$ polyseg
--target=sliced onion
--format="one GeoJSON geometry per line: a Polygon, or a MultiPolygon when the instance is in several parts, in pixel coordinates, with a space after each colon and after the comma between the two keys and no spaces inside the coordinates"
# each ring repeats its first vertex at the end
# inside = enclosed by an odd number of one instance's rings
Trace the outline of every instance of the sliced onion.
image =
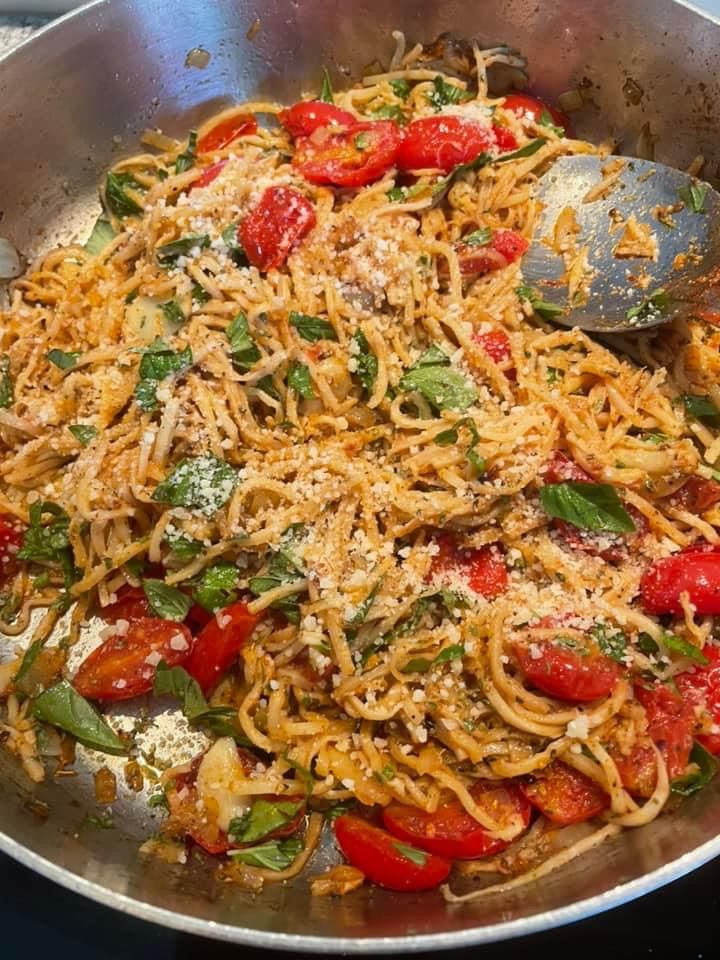
{"type": "Polygon", "coordinates": [[[23,269],[21,259],[19,253],[13,245],[8,239],[0,237],[0,280],[7,280],[12,279],[20,275],[23,269]]]}

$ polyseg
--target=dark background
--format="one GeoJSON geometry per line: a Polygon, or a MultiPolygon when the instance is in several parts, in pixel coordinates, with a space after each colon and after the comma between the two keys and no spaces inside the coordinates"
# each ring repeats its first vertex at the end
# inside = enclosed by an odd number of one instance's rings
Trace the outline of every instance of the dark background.
{"type": "MultiPolygon", "coordinates": [[[[239,945],[218,943],[168,930],[99,906],[34,874],[0,854],[0,959],[5,960],[66,960],[205,960],[290,960],[301,955],[262,951],[239,945]]],[[[558,960],[705,960],[720,957],[720,859],[652,895],[610,912],[558,930],[500,944],[421,955],[448,960],[505,960],[547,958],[558,960]]]]}

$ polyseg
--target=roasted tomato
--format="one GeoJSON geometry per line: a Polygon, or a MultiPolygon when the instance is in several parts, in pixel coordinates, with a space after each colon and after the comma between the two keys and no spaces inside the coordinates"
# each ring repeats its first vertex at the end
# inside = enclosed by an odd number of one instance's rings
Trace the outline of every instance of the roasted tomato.
{"type": "Polygon", "coordinates": [[[441,581],[446,577],[459,576],[468,587],[481,596],[491,599],[501,594],[507,589],[508,577],[503,555],[501,549],[495,545],[478,548],[461,548],[451,534],[441,534],[436,540],[439,550],[433,560],[430,576],[441,581]]]}
{"type": "Polygon", "coordinates": [[[548,120],[554,125],[561,128],[566,136],[571,136],[571,125],[568,117],[558,109],[547,104],[538,98],[525,93],[516,93],[506,96],[503,105],[505,109],[514,113],[521,118],[528,117],[538,124],[548,120]]]}
{"type": "Polygon", "coordinates": [[[197,681],[205,694],[212,690],[237,658],[242,647],[251,635],[258,621],[258,617],[250,613],[245,603],[235,603],[217,612],[202,629],[197,637],[193,650],[185,664],[185,668],[197,681]]]}
{"type": "Polygon", "coordinates": [[[358,187],[374,182],[395,164],[401,141],[400,127],[393,121],[387,120],[357,122],[348,128],[320,127],[311,136],[297,138],[293,165],[306,180],[314,184],[328,184],[344,187],[358,187]]]}
{"type": "Polygon", "coordinates": [[[668,775],[671,780],[683,774],[688,764],[693,742],[692,732],[695,724],[694,712],[690,703],[663,684],[657,683],[651,687],[638,682],[635,686],[635,696],[645,709],[648,723],[648,733],[664,757],[668,771],[668,775]]]}
{"type": "Polygon", "coordinates": [[[491,330],[477,331],[473,333],[472,338],[496,364],[504,364],[512,358],[511,346],[509,338],[505,331],[496,328],[491,330]]]}
{"type": "Polygon", "coordinates": [[[646,612],[657,615],[668,614],[681,615],[680,594],[686,593],[700,616],[720,614],[720,553],[697,549],[656,560],[644,573],[640,586],[642,603],[646,612]]]}
{"type": "Polygon", "coordinates": [[[562,451],[556,449],[545,467],[544,478],[546,483],[551,484],[566,482],[581,482],[592,483],[596,480],[562,451]]]}
{"type": "Polygon", "coordinates": [[[332,104],[317,100],[298,102],[291,107],[280,112],[278,116],[281,123],[293,138],[306,137],[312,135],[316,130],[333,126],[349,127],[354,125],[357,121],[353,114],[332,104]]]}
{"type": "Polygon", "coordinates": [[[223,159],[207,167],[197,179],[192,184],[192,188],[202,188],[206,187],[210,184],[217,178],[228,163],[228,159],[223,159]]]}
{"type": "Polygon", "coordinates": [[[628,792],[634,796],[645,798],[650,797],[654,791],[657,779],[657,768],[655,754],[650,737],[640,737],[627,754],[622,754],[618,749],[610,749],[609,752],[617,767],[622,784],[628,792]]]}
{"type": "Polygon", "coordinates": [[[99,610],[99,615],[106,623],[114,623],[121,620],[133,621],[146,618],[153,618],[155,615],[148,601],[144,591],[141,587],[134,587],[126,584],[117,591],[116,598],[114,602],[99,610]]]}
{"type": "Polygon", "coordinates": [[[546,639],[547,627],[529,630],[527,636],[515,643],[514,652],[521,670],[530,684],[550,696],[570,702],[588,702],[610,694],[620,678],[622,671],[618,663],[601,653],[596,642],[589,637],[578,639],[575,631],[564,637],[562,626],[558,624],[556,638],[546,639]]]}
{"type": "Polygon", "coordinates": [[[17,519],[8,514],[0,514],[0,586],[8,582],[16,574],[18,562],[16,556],[23,542],[24,527],[17,519]]]}
{"type": "Polygon", "coordinates": [[[182,664],[190,655],[194,641],[187,627],[174,621],[152,618],[141,618],[130,623],[127,633],[113,635],[92,651],[79,667],[72,683],[77,692],[86,698],[109,702],[129,699],[148,692],[152,689],[157,665],[162,659],[170,666],[182,664]]]}
{"type": "Polygon", "coordinates": [[[701,514],[720,501],[720,483],[692,475],[685,483],[671,498],[674,504],[678,505],[694,513],[701,514]]]}
{"type": "Polygon", "coordinates": [[[502,269],[521,258],[528,248],[529,243],[525,237],[513,230],[500,228],[494,231],[489,242],[483,245],[471,245],[460,242],[456,248],[461,272],[465,277],[482,275],[495,270],[502,269]]]}
{"type": "Polygon", "coordinates": [[[334,821],[335,836],[341,851],[350,864],[362,871],[369,880],[384,888],[399,891],[419,891],[436,887],[446,879],[451,869],[451,864],[449,860],[408,845],[384,830],[358,817],[343,815],[334,821]]]}
{"type": "Polygon", "coordinates": [[[239,113],[227,117],[219,122],[199,139],[197,145],[197,153],[204,154],[223,149],[230,145],[233,141],[244,135],[257,133],[257,121],[253,115],[239,113]]]}
{"type": "MultiPolygon", "coordinates": [[[[392,803],[382,811],[384,826],[395,836],[431,853],[451,859],[473,859],[496,854],[507,848],[513,841],[493,838],[469,815],[457,800],[440,805],[432,815],[410,805],[392,803]]],[[[519,817],[522,825],[513,840],[522,834],[529,825],[531,807],[515,783],[499,781],[478,781],[471,790],[474,801],[501,825],[519,817]]]]}
{"type": "Polygon", "coordinates": [[[511,132],[497,125],[484,124],[476,120],[455,115],[439,115],[415,120],[408,126],[397,156],[398,167],[403,171],[440,170],[448,173],[458,165],[470,162],[482,153],[506,152],[517,148],[517,142],[511,132]]]}
{"type": "Polygon", "coordinates": [[[316,219],[314,208],[308,199],[296,189],[282,186],[274,186],[266,189],[257,205],[243,220],[238,231],[238,238],[251,264],[262,271],[281,267],[291,252],[315,225],[316,219]]]}
{"type": "Polygon", "coordinates": [[[551,822],[560,825],[568,825],[588,820],[604,811],[609,805],[609,797],[601,787],[588,777],[559,760],[555,760],[549,766],[535,774],[527,781],[521,784],[520,788],[531,804],[551,822]]]}
{"type": "Polygon", "coordinates": [[[692,671],[676,675],[674,679],[677,687],[685,701],[701,711],[701,716],[708,719],[713,729],[717,727],[717,732],[702,733],[695,738],[711,753],[720,755],[720,648],[708,644],[703,648],[703,652],[709,662],[703,666],[694,667],[692,671]]]}

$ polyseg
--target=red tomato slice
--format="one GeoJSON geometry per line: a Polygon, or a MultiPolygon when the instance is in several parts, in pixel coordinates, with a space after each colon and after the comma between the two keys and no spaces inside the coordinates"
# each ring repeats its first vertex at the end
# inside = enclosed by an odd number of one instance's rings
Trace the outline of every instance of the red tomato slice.
{"type": "Polygon", "coordinates": [[[481,332],[475,332],[472,337],[473,341],[479,345],[484,351],[495,363],[503,364],[512,359],[510,340],[507,335],[503,330],[497,329],[481,332]]]}
{"type": "Polygon", "coordinates": [[[399,891],[418,891],[434,888],[446,879],[451,869],[451,861],[413,847],[412,857],[403,852],[404,843],[385,831],[358,817],[345,815],[335,819],[334,828],[337,842],[345,858],[364,873],[369,880],[384,888],[399,891]]]}
{"type": "Polygon", "coordinates": [[[511,132],[496,125],[484,124],[478,121],[456,115],[444,115],[423,118],[412,122],[407,129],[397,156],[397,166],[404,171],[438,169],[448,173],[458,165],[472,161],[481,153],[507,152],[517,147],[517,143],[511,132]]]}
{"type": "Polygon", "coordinates": [[[297,138],[293,165],[306,180],[314,184],[327,184],[346,187],[360,187],[375,181],[395,164],[401,141],[401,130],[394,121],[388,120],[357,122],[346,128],[320,127],[311,136],[297,138]]]}
{"type": "Polygon", "coordinates": [[[148,601],[144,591],[141,587],[134,587],[126,584],[119,589],[116,594],[116,601],[99,610],[99,615],[106,623],[114,623],[121,620],[133,621],[146,618],[154,618],[155,615],[148,601]]]}
{"type": "Polygon", "coordinates": [[[459,546],[452,534],[441,534],[436,541],[439,547],[439,553],[434,556],[429,578],[441,579],[450,575],[458,575],[476,593],[490,600],[507,590],[508,578],[503,555],[498,545],[466,549],[459,546]]]}
{"type": "Polygon", "coordinates": [[[291,107],[280,112],[278,116],[281,123],[293,138],[309,136],[319,129],[333,125],[347,127],[354,125],[357,121],[353,114],[334,105],[316,100],[298,102],[291,107]]]}
{"type": "Polygon", "coordinates": [[[556,450],[546,466],[544,475],[545,483],[552,484],[566,482],[596,482],[594,478],[564,453],[560,450],[556,450]]]}
{"type": "Polygon", "coordinates": [[[610,694],[623,673],[618,663],[598,651],[597,644],[589,640],[583,650],[570,649],[550,640],[533,641],[530,633],[528,641],[516,642],[514,649],[519,666],[529,683],[548,695],[570,702],[589,702],[610,694]]]}
{"type": "Polygon", "coordinates": [[[655,789],[657,778],[657,769],[654,749],[650,738],[646,737],[638,740],[633,746],[629,754],[625,756],[615,749],[609,750],[618,770],[622,784],[628,792],[635,796],[646,798],[650,797],[655,789]]]}
{"type": "Polygon", "coordinates": [[[0,514],[0,586],[5,584],[17,573],[18,565],[16,555],[22,544],[24,537],[24,527],[16,518],[8,514],[0,514]]]}
{"type": "Polygon", "coordinates": [[[235,140],[244,135],[257,133],[257,121],[253,115],[237,114],[221,121],[198,140],[197,147],[197,153],[202,154],[223,149],[228,146],[235,140]]]}
{"type": "Polygon", "coordinates": [[[174,621],[148,618],[133,621],[124,636],[115,635],[107,639],[84,660],[76,673],[72,683],[77,692],[86,698],[110,702],[129,699],[148,692],[152,689],[157,664],[161,658],[170,666],[180,665],[190,656],[194,641],[187,627],[174,621]]]}
{"type": "Polygon", "coordinates": [[[456,247],[460,265],[460,269],[463,276],[478,276],[505,267],[521,258],[528,248],[529,244],[526,238],[513,230],[501,228],[494,231],[489,243],[481,246],[459,243],[456,247]]]}
{"type": "Polygon", "coordinates": [[[205,188],[217,178],[228,163],[228,159],[223,159],[207,167],[203,172],[192,184],[192,188],[205,188]]]}
{"type": "Polygon", "coordinates": [[[664,757],[667,766],[668,776],[672,780],[683,774],[688,764],[693,742],[692,732],[695,724],[694,712],[691,705],[668,687],[658,683],[653,687],[646,687],[639,683],[634,688],[635,696],[645,709],[648,723],[648,733],[664,757]]]}
{"type": "Polygon", "coordinates": [[[549,114],[553,124],[561,128],[567,136],[571,136],[571,127],[569,118],[559,110],[547,104],[538,98],[525,93],[514,93],[505,97],[503,107],[521,118],[528,115],[534,122],[539,122],[544,112],[549,114]]]}
{"type": "Polygon", "coordinates": [[[251,264],[262,271],[281,267],[291,252],[316,224],[315,210],[309,200],[298,191],[288,187],[274,186],[265,190],[258,204],[243,220],[238,231],[238,238],[251,264]]]}
{"type": "Polygon", "coordinates": [[[205,695],[215,686],[237,658],[241,648],[251,635],[259,619],[249,612],[246,603],[235,603],[217,612],[198,635],[193,649],[185,664],[186,671],[197,680],[205,695]]]}
{"type": "MultiPolygon", "coordinates": [[[[710,717],[714,725],[720,727],[720,648],[707,644],[702,650],[710,663],[700,667],[695,667],[693,671],[680,674],[675,677],[675,682],[684,700],[688,703],[699,708],[710,717]]],[[[696,739],[711,753],[720,755],[720,733],[697,734],[696,739]]]]}
{"type": "Polygon", "coordinates": [[[713,480],[707,480],[700,477],[694,476],[689,478],[681,488],[673,495],[672,500],[677,504],[694,513],[703,513],[720,500],[720,483],[713,480]]]}
{"type": "Polygon", "coordinates": [[[560,825],[568,825],[585,821],[603,812],[609,805],[609,797],[601,787],[592,780],[561,761],[556,760],[543,770],[533,775],[531,780],[520,784],[520,788],[531,804],[551,822],[560,825]]]}
{"type": "MultiPolygon", "coordinates": [[[[492,838],[465,810],[459,802],[453,801],[439,806],[436,812],[431,814],[410,805],[394,803],[383,809],[383,825],[395,836],[431,853],[451,859],[475,859],[499,853],[508,847],[512,841],[492,838]]],[[[501,823],[519,815],[523,823],[523,829],[517,833],[518,837],[529,826],[531,806],[517,786],[511,782],[479,781],[471,790],[473,797],[488,813],[501,823]]]]}
{"type": "Polygon", "coordinates": [[[197,603],[193,603],[189,611],[185,621],[193,631],[198,631],[208,624],[214,618],[214,614],[209,611],[197,603]]]}
{"type": "Polygon", "coordinates": [[[681,615],[680,594],[686,592],[699,615],[714,615],[720,613],[720,553],[698,551],[678,554],[655,561],[644,573],[640,585],[642,603],[646,612],[657,615],[668,614],[681,615]]]}

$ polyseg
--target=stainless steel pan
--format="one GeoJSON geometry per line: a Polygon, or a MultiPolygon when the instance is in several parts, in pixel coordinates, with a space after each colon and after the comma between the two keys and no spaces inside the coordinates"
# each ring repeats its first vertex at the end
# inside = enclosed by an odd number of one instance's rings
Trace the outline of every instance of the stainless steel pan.
{"type": "MultiPolygon", "coordinates": [[[[577,125],[584,136],[617,135],[632,153],[643,125],[657,140],[657,159],[682,167],[700,152],[708,158],[707,175],[718,176],[717,128],[720,123],[720,24],[674,0],[443,0],[358,0],[348,5],[328,0],[214,0],[205,4],[166,0],[101,0],[62,20],[0,62],[0,219],[0,231],[27,252],[84,233],[96,212],[95,187],[101,172],[120,152],[133,150],[136,134],[149,123],[179,134],[227,100],[258,94],[290,99],[306,86],[317,86],[319,66],[326,63],[336,76],[357,77],[367,63],[388,55],[390,30],[402,28],[411,40],[431,40],[443,31],[488,42],[506,41],[529,54],[535,89],[553,97],[580,82],[592,98],[577,125]],[[205,70],[185,65],[188,52],[199,45],[212,55],[205,70]],[[252,41],[245,36],[258,16],[260,28],[252,41]]],[[[180,929],[242,943],[310,951],[387,952],[445,948],[517,936],[587,917],[668,883],[720,853],[720,781],[647,828],[630,832],[532,887],[462,907],[447,907],[436,894],[400,896],[369,888],[340,901],[312,900],[305,881],[271,888],[257,898],[216,882],[206,862],[194,859],[184,868],[138,857],[137,845],[153,828],[144,812],[126,796],[116,806],[112,831],[83,824],[84,813],[93,807],[90,773],[33,788],[12,761],[0,752],[0,849],[56,881],[118,909],[180,929]],[[50,817],[40,817],[38,800],[50,806],[50,817]]]]}

